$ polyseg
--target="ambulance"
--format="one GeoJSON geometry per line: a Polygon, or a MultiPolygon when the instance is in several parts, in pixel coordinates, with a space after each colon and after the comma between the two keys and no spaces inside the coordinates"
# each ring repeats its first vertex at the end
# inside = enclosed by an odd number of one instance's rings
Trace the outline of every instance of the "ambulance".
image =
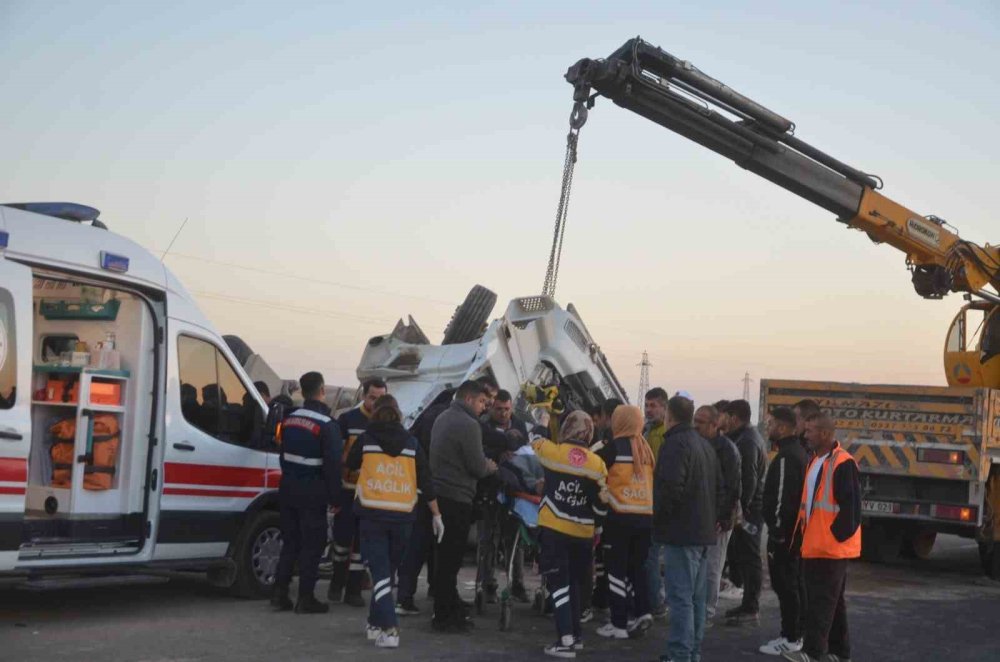
{"type": "Polygon", "coordinates": [[[281,542],[277,506],[280,460],[268,434],[267,408],[237,359],[175,276],[151,252],[105,228],[94,208],[70,203],[0,204],[0,575],[28,576],[136,573],[175,569],[207,572],[212,582],[247,597],[265,596],[273,582],[281,542]]]}

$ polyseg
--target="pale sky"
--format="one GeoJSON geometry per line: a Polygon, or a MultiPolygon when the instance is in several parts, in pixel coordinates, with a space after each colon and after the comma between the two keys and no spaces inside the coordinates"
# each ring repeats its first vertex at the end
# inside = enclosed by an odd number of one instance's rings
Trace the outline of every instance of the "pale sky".
{"type": "MultiPolygon", "coordinates": [[[[605,57],[636,33],[797,123],[797,135],[849,164],[885,178],[885,194],[915,210],[944,217],[973,242],[996,241],[994,203],[1000,150],[1000,6],[995,1],[937,2],[649,2],[359,3],[53,2],[0,0],[0,84],[4,106],[0,130],[0,200],[68,200],[96,206],[111,229],[162,252],[186,217],[189,221],[166,259],[222,333],[240,334],[285,377],[319,368],[331,383],[350,384],[365,341],[409,312],[436,342],[453,310],[474,283],[499,293],[498,315],[510,298],[539,293],[550,246],[572,91],[562,74],[581,57],[605,57]]],[[[837,224],[830,214],[607,100],[599,100],[582,132],[557,300],[574,303],[634,398],[642,350],[650,353],[653,384],[690,391],[699,402],[740,395],[742,377],[823,379],[889,383],[944,384],[941,354],[947,327],[962,302],[958,294],[934,303],[914,294],[901,255],[837,224]]]]}

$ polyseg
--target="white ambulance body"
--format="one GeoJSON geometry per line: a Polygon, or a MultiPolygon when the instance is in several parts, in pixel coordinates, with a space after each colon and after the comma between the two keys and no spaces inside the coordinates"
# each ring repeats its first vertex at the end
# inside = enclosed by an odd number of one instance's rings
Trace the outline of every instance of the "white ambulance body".
{"type": "Polygon", "coordinates": [[[30,575],[129,572],[160,568],[207,570],[215,583],[231,586],[243,595],[264,595],[272,581],[280,542],[276,495],[280,472],[277,451],[262,441],[266,407],[227,345],[176,278],[150,251],[91,222],[97,211],[78,205],[46,205],[0,206],[0,574],[30,575]]]}

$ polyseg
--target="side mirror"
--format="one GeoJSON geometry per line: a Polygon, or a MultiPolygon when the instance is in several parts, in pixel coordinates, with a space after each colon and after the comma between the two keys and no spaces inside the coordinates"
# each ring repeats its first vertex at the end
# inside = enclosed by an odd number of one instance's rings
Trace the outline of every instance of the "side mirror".
{"type": "Polygon", "coordinates": [[[267,411],[266,419],[262,421],[262,446],[269,449],[277,449],[280,445],[280,426],[287,414],[287,410],[285,404],[273,401],[267,411]]]}

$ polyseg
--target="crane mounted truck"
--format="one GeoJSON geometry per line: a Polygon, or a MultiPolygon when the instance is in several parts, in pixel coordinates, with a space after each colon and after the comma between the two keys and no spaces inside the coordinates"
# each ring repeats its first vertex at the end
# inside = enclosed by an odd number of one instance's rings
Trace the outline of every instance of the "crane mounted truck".
{"type": "Polygon", "coordinates": [[[948,387],[898,386],[767,380],[761,384],[761,419],[773,406],[792,404],[801,398],[815,398],[838,422],[838,437],[859,461],[864,492],[864,555],[875,561],[902,551],[919,557],[929,553],[936,533],[947,532],[978,540],[985,573],[1000,580],[1000,295],[1000,247],[970,243],[939,216],[919,214],[881,193],[882,179],[847,164],[795,136],[795,123],[697,69],[694,65],[636,37],[603,59],[580,59],[564,75],[575,90],[569,144],[574,153],[577,136],[597,98],[603,97],[723,156],[742,167],[834,214],[837,221],[903,252],[917,295],[937,300],[952,292],[963,293],[968,302],[955,316],[946,335],[943,360],[948,387]]]}

